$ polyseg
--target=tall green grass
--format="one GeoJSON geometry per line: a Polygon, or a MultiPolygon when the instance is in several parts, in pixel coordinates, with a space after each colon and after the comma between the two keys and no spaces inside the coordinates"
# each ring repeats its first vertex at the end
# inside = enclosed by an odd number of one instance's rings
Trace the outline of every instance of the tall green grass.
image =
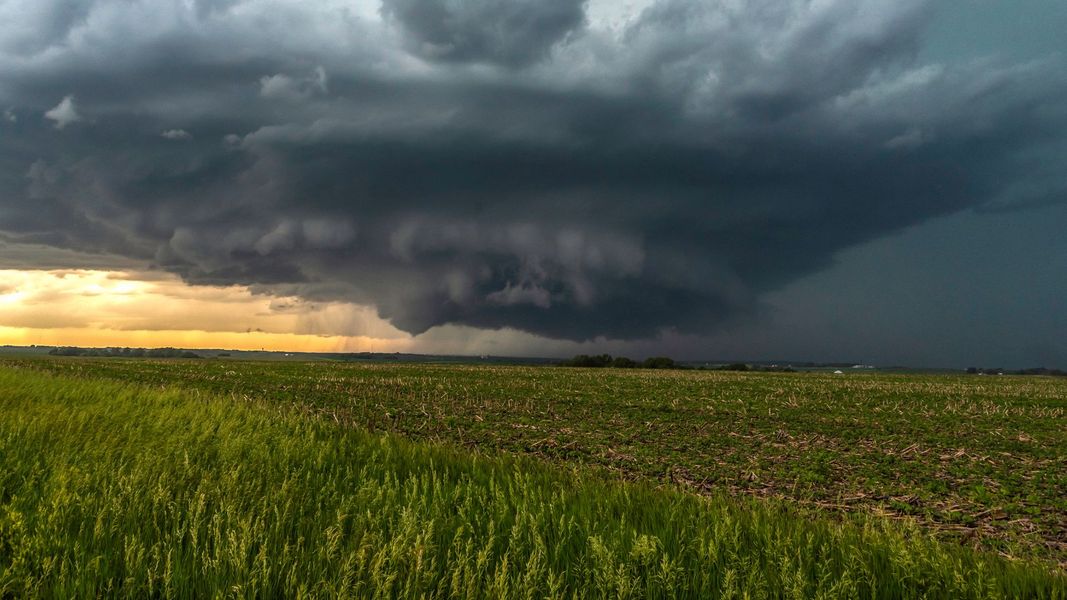
{"type": "Polygon", "coordinates": [[[371,435],[294,409],[203,395],[0,369],[0,597],[249,597],[658,598],[691,597],[1067,598],[1067,581],[1043,568],[938,544],[915,529],[872,519],[838,523],[807,518],[782,506],[747,500],[706,498],[550,468],[528,460],[478,457],[448,448],[413,444],[394,437],[371,435]]]}

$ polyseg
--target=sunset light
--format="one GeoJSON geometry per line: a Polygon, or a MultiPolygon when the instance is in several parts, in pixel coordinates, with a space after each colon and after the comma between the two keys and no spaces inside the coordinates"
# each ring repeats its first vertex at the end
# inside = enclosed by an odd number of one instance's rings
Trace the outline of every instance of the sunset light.
{"type": "Polygon", "coordinates": [[[410,337],[377,318],[372,310],[344,303],[308,303],[297,298],[255,295],[245,286],[212,287],[187,285],[175,276],[157,272],[82,270],[0,270],[0,307],[0,342],[16,345],[50,345],[213,348],[249,350],[261,349],[317,352],[400,351],[410,347],[410,337]]]}

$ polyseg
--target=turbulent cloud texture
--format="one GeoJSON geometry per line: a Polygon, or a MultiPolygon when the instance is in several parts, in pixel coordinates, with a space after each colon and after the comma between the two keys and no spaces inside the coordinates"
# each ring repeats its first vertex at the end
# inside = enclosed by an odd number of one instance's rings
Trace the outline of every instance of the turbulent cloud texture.
{"type": "Polygon", "coordinates": [[[377,11],[345,2],[44,0],[23,11],[21,2],[0,0],[0,107],[13,117],[0,123],[0,241],[120,256],[151,263],[198,284],[242,284],[281,295],[372,305],[397,328],[415,334],[443,324],[515,329],[560,339],[647,338],[668,330],[698,334],[757,311],[763,295],[825,267],[840,250],[967,207],[1005,210],[1062,199],[1067,70],[1059,57],[1016,65],[989,58],[944,64],[918,60],[932,3],[921,0],[780,0],[732,1],[660,0],[616,28],[588,20],[584,1],[386,0],[377,11]]]}
{"type": "Polygon", "coordinates": [[[554,44],[583,24],[585,0],[384,0],[382,6],[383,13],[394,20],[408,36],[408,45],[417,55],[432,60],[459,61],[482,61],[507,65],[527,64],[545,56],[554,44]]]}

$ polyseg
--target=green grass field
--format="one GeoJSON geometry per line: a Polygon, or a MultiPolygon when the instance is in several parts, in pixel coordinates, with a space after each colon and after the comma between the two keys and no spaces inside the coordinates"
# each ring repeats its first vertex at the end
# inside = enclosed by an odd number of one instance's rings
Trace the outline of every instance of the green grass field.
{"type": "Polygon", "coordinates": [[[0,362],[0,597],[180,596],[529,597],[946,597],[1067,598],[1064,571],[1067,484],[1067,381],[1047,378],[789,374],[575,370],[547,368],[49,359],[0,362]]]}

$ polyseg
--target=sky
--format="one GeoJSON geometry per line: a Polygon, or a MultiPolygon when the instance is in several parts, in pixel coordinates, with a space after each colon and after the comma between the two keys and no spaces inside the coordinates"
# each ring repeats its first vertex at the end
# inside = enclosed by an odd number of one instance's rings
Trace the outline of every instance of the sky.
{"type": "Polygon", "coordinates": [[[559,356],[588,352],[714,360],[811,360],[923,366],[1067,366],[1067,68],[1067,5],[1057,0],[322,0],[0,0],[0,286],[0,343],[559,356]]]}

